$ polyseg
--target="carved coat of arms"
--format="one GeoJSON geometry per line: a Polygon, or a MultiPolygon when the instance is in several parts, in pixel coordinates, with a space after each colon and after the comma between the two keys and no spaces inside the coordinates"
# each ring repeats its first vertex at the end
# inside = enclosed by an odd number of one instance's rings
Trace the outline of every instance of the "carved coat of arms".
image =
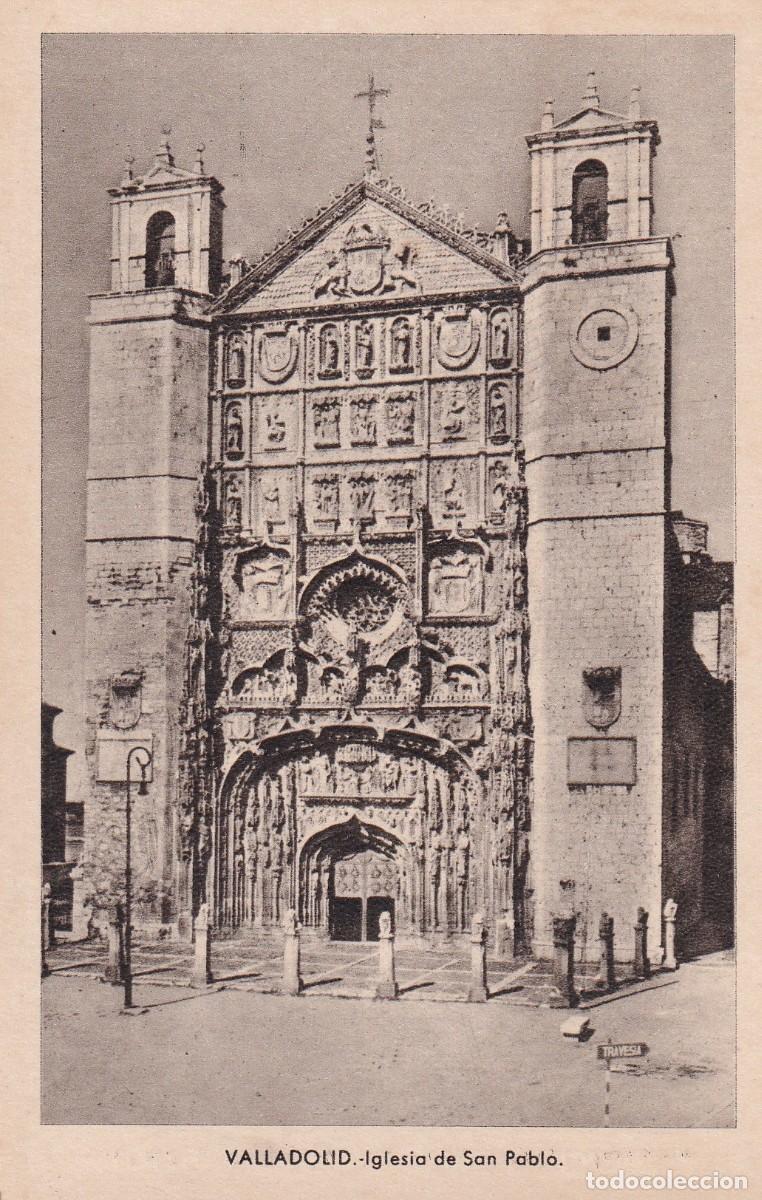
{"type": "Polygon", "coordinates": [[[257,363],[259,374],[266,382],[277,383],[285,381],[293,372],[296,366],[298,355],[298,337],[293,330],[270,330],[262,332],[257,347],[257,363]]]}
{"type": "Polygon", "coordinates": [[[138,671],[125,671],[111,678],[109,709],[109,719],[113,727],[120,729],[128,729],[134,727],[140,718],[142,703],[142,673],[138,671]]]}
{"type": "Polygon", "coordinates": [[[617,721],[621,713],[621,667],[601,667],[583,671],[584,688],[583,703],[585,719],[592,726],[599,729],[606,729],[617,721]]]}
{"type": "Polygon", "coordinates": [[[314,280],[313,293],[316,299],[327,297],[367,296],[400,291],[406,288],[417,290],[420,284],[413,270],[415,249],[407,244],[392,248],[390,239],[383,229],[367,221],[350,226],[339,250],[331,250],[327,255],[325,263],[314,280]]]}
{"type": "Polygon", "coordinates": [[[462,369],[472,362],[477,352],[480,342],[480,331],[479,326],[470,313],[445,314],[438,321],[436,339],[436,354],[441,365],[449,369],[462,369]]]}

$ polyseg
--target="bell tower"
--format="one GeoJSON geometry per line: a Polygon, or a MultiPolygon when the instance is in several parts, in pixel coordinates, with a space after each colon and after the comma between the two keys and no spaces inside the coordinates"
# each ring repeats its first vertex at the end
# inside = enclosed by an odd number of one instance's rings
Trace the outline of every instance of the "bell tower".
{"type": "Polygon", "coordinates": [[[176,795],[178,771],[179,713],[183,687],[184,647],[190,616],[199,469],[206,458],[209,354],[209,306],[220,282],[222,239],[222,185],[205,172],[200,149],[192,172],[176,166],[165,133],[153,165],[142,177],[134,177],[130,158],[120,186],[110,190],[112,214],[111,291],[91,298],[91,330],[87,534],[88,599],[86,633],[87,746],[89,789],[86,822],[85,864],[90,890],[106,904],[120,897],[124,876],[124,801],[127,753],[134,745],[146,746],[153,758],[147,797],[135,799],[133,809],[133,876],[140,923],[174,921],[188,907],[189,881],[178,874],[176,795]]]}
{"type": "Polygon", "coordinates": [[[639,906],[650,912],[654,946],[660,941],[665,562],[668,512],[668,344],[671,253],[667,238],[652,236],[652,162],[659,139],[656,123],[641,119],[638,89],[633,89],[626,115],[602,110],[592,73],[579,112],[557,123],[549,100],[538,132],[528,137],[532,186],[532,246],[524,280],[525,338],[523,425],[529,507],[528,557],[531,642],[530,684],[535,727],[533,847],[536,952],[550,953],[553,916],[577,916],[577,952],[594,958],[599,918],[604,911],[615,918],[618,953],[631,958],[632,929],[639,906]]]}

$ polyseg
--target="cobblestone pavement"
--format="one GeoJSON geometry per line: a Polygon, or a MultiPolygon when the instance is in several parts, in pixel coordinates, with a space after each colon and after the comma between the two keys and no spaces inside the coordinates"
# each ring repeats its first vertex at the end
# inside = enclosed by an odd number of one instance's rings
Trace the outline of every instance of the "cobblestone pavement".
{"type": "MultiPolygon", "coordinates": [[[[567,1013],[546,1007],[523,1007],[500,996],[485,1004],[430,1004],[432,987],[403,991],[401,1002],[336,999],[327,982],[297,997],[256,994],[254,972],[262,971],[258,985],[273,984],[278,972],[272,955],[258,968],[254,956],[242,964],[252,975],[196,991],[181,984],[188,951],[164,947],[138,954],[138,960],[153,959],[155,974],[137,975],[133,1016],[121,1013],[122,990],[96,982],[97,957],[70,947],[53,955],[85,963],[85,967],[59,970],[43,980],[42,1109],[45,1124],[392,1125],[596,1127],[602,1125],[605,1071],[595,1057],[599,1041],[646,1041],[651,1049],[647,1058],[629,1068],[619,1063],[611,1081],[611,1124],[616,1127],[729,1127],[734,1123],[734,970],[728,955],[715,955],[681,967],[677,973],[656,977],[638,990],[602,997],[587,1011],[594,1033],[587,1044],[563,1038],[559,1028],[567,1013]],[[175,987],[164,985],[176,970],[175,987]]],[[[344,972],[343,983],[365,964],[350,962],[375,948],[326,947],[333,973],[344,972]]]]}
{"type": "MultiPolygon", "coordinates": [[[[374,997],[379,951],[377,942],[333,942],[303,938],[300,964],[306,994],[368,999],[374,997]]],[[[466,1001],[471,977],[468,953],[456,945],[450,949],[408,948],[395,950],[395,962],[401,1000],[466,1001]]],[[[212,968],[214,983],[229,989],[268,993],[280,991],[282,952],[279,940],[267,936],[259,940],[219,939],[213,945],[212,968]]],[[[553,992],[549,965],[525,959],[487,959],[487,983],[490,1002],[523,1006],[547,1005],[553,992]]],[[[163,986],[188,986],[193,953],[188,945],[174,942],[153,942],[134,945],[132,955],[136,1000],[142,983],[163,986]]],[[[53,974],[100,978],[106,965],[106,949],[100,942],[60,943],[48,952],[48,964],[53,974]]],[[[576,981],[581,993],[593,997],[592,976],[576,981]]],[[[638,983],[627,979],[626,968],[620,970],[620,987],[638,983]]]]}

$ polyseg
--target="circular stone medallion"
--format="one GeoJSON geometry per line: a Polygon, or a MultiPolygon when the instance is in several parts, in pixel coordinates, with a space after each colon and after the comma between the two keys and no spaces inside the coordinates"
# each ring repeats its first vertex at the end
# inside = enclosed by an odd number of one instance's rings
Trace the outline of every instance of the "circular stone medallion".
{"type": "Polygon", "coordinates": [[[638,321],[636,313],[628,308],[598,307],[586,313],[571,331],[570,344],[572,353],[581,364],[591,369],[606,370],[621,364],[634,351],[638,338],[638,321]]]}

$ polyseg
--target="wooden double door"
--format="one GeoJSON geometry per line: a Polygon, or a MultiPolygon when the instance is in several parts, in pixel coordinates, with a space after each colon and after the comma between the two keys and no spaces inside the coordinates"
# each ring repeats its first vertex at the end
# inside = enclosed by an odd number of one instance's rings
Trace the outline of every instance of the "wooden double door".
{"type": "Polygon", "coordinates": [[[335,861],[333,868],[333,881],[329,912],[329,926],[331,939],[339,941],[377,941],[379,936],[379,918],[384,911],[389,912],[394,926],[396,897],[398,888],[398,870],[395,860],[374,850],[364,850],[335,861]]]}

